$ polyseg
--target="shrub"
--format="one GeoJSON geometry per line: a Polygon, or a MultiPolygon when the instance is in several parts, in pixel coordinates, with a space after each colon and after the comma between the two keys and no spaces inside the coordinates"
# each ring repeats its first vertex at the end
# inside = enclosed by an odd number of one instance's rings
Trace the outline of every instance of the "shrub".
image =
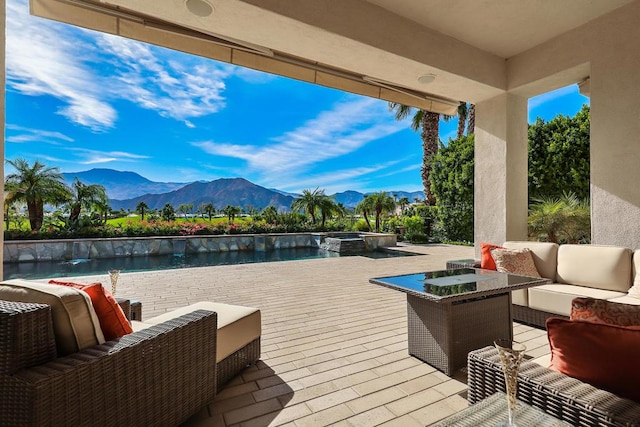
{"type": "Polygon", "coordinates": [[[544,198],[536,199],[530,208],[528,219],[529,237],[537,240],[558,243],[590,243],[590,210],[588,200],[580,200],[574,193],[566,193],[560,198],[544,198]]]}
{"type": "Polygon", "coordinates": [[[367,225],[366,221],[362,218],[356,221],[356,222],[353,226],[353,231],[357,231],[366,232],[371,231],[371,227],[367,225]]]}

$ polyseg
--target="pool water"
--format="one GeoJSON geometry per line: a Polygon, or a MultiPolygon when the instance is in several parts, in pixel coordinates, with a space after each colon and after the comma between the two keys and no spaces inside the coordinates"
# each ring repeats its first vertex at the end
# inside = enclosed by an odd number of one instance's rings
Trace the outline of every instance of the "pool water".
{"type": "Polygon", "coordinates": [[[309,259],[345,256],[363,256],[371,258],[384,258],[417,255],[411,253],[396,251],[380,251],[366,252],[350,255],[344,255],[316,248],[297,248],[293,249],[281,249],[269,251],[240,251],[218,252],[178,255],[129,257],[94,259],[80,259],[63,262],[56,261],[46,262],[3,263],[3,280],[15,278],[32,279],[55,277],[81,276],[106,273],[109,269],[118,269],[124,272],[146,271],[224,265],[309,259]]]}

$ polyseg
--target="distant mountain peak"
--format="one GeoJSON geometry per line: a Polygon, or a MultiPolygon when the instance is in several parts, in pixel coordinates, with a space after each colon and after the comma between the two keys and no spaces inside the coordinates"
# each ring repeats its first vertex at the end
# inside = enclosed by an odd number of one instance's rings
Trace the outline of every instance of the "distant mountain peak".
{"type": "MultiPolygon", "coordinates": [[[[300,194],[290,193],[273,188],[269,189],[260,186],[242,177],[222,178],[211,181],[194,181],[190,183],[154,182],[133,171],[121,171],[105,168],[94,168],[86,171],[62,173],[66,182],[71,183],[76,177],[85,184],[98,184],[104,186],[113,208],[117,209],[121,208],[134,210],[139,202],[144,201],[151,209],[160,208],[169,202],[176,207],[180,204],[192,204],[196,207],[203,203],[213,203],[217,210],[229,205],[261,209],[270,205],[275,206],[280,211],[289,210],[292,202],[300,194]]],[[[364,199],[364,194],[357,191],[348,190],[331,195],[336,201],[352,209],[364,199]]],[[[397,200],[405,196],[412,202],[415,198],[424,199],[424,192],[387,191],[391,195],[397,195],[397,200]]]]}
{"type": "Polygon", "coordinates": [[[185,183],[157,182],[152,181],[142,176],[135,172],[127,171],[120,171],[112,169],[102,168],[95,168],[86,171],[72,172],[66,172],[62,174],[67,183],[71,183],[76,177],[82,182],[86,184],[98,184],[104,186],[110,199],[125,199],[139,196],[147,193],[156,194],[174,190],[185,185],[185,183]]]}
{"type": "Polygon", "coordinates": [[[208,182],[194,182],[167,193],[159,194],[149,194],[126,200],[112,200],[111,204],[114,209],[134,209],[142,200],[152,209],[160,209],[167,203],[176,206],[183,204],[193,204],[195,209],[203,203],[212,203],[216,209],[221,209],[228,205],[237,206],[244,208],[252,207],[261,210],[268,206],[274,206],[280,211],[289,210],[294,197],[286,196],[253,183],[243,178],[221,178],[208,182]]]}

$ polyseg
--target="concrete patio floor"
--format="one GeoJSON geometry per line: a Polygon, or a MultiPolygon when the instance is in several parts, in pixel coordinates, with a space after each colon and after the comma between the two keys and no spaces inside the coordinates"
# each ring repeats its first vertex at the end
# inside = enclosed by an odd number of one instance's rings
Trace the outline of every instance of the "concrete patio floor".
{"type": "MultiPolygon", "coordinates": [[[[368,283],[370,277],[443,269],[447,260],[473,257],[473,248],[447,245],[417,245],[397,248],[423,254],[419,256],[374,259],[359,257],[347,257],[171,270],[122,274],[118,287],[118,296],[139,299],[143,304],[143,320],[175,308],[204,300],[259,307],[262,312],[262,356],[260,361],[228,384],[211,405],[193,416],[186,426],[363,426],[426,426],[466,407],[466,378],[462,372],[451,378],[407,354],[406,294],[368,283]]],[[[514,330],[517,339],[527,345],[529,355],[536,357],[549,352],[545,331],[516,324],[514,330]]],[[[106,275],[87,278],[108,283],[106,275]]]]}

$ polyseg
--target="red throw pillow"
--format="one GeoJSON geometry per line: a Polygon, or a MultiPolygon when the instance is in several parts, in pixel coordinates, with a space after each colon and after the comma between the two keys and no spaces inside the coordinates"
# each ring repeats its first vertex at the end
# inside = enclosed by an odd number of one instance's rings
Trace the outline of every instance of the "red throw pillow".
{"type": "Polygon", "coordinates": [[[551,364],[550,368],[599,388],[636,402],[640,403],[640,371],[634,368],[640,358],[640,327],[627,327],[570,320],[558,318],[549,318],[546,323],[551,351],[551,364]]]}
{"type": "Polygon", "coordinates": [[[88,294],[91,300],[96,313],[104,336],[107,341],[112,340],[133,332],[132,328],[124,312],[111,293],[103,287],[102,283],[84,284],[51,280],[48,283],[59,285],[67,286],[82,290],[88,294]]]}
{"type": "Polygon", "coordinates": [[[612,302],[606,300],[591,298],[580,297],[576,298],[572,301],[571,316],[571,320],[581,320],[590,322],[621,326],[640,326],[640,305],[636,305],[612,302]]]}
{"type": "Polygon", "coordinates": [[[498,245],[486,243],[480,243],[481,255],[481,268],[491,270],[497,270],[496,265],[491,253],[491,249],[507,249],[498,245]]]}

